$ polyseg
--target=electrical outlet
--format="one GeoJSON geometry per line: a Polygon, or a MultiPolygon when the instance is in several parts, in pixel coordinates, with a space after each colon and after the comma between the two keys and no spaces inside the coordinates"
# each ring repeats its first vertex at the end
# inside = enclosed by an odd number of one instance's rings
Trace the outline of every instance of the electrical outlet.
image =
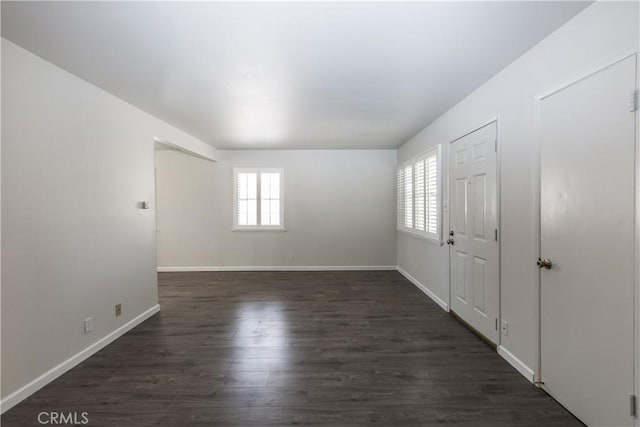
{"type": "Polygon", "coordinates": [[[92,331],[94,326],[93,323],[93,319],[94,318],[90,317],[84,320],[84,333],[86,334],[92,331]]]}
{"type": "Polygon", "coordinates": [[[117,317],[121,315],[122,313],[122,304],[116,304],[115,307],[115,316],[117,317]]]}
{"type": "Polygon", "coordinates": [[[295,257],[295,254],[294,253],[290,253],[289,256],[289,261],[293,261],[295,257]]]}
{"type": "Polygon", "coordinates": [[[502,320],[501,322],[501,326],[502,334],[505,336],[509,335],[508,334],[508,323],[506,320],[502,320]]]}

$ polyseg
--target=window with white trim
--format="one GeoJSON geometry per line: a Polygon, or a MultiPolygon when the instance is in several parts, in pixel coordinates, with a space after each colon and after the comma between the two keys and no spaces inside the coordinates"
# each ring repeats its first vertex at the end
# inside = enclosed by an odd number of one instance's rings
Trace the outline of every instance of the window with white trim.
{"type": "Polygon", "coordinates": [[[439,241],[441,240],[441,215],[440,202],[441,198],[440,183],[440,145],[401,165],[397,172],[397,186],[398,208],[397,217],[399,230],[412,232],[439,241]]]}
{"type": "Polygon", "coordinates": [[[283,170],[279,168],[234,168],[234,230],[284,230],[283,170]]]}

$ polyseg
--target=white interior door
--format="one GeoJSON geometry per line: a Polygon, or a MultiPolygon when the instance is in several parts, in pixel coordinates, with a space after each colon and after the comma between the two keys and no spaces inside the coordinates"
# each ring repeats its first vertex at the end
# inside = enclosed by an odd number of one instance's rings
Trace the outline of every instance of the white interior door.
{"type": "Polygon", "coordinates": [[[630,107],[630,97],[636,85],[636,58],[631,57],[543,99],[541,105],[541,255],[553,264],[541,267],[541,377],[544,389],[589,426],[633,426],[634,420],[630,413],[630,396],[633,392],[634,322],[634,149],[635,114],[630,107]]]}
{"type": "Polygon", "coordinates": [[[449,184],[450,188],[450,237],[448,242],[450,246],[451,309],[466,322],[494,343],[498,343],[499,289],[499,266],[497,226],[497,169],[496,141],[497,135],[496,122],[492,123],[450,144],[449,184]]]}

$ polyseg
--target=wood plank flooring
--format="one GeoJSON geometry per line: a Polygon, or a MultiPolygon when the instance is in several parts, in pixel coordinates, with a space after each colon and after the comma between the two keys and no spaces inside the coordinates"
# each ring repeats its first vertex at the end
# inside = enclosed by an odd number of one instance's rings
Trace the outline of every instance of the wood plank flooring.
{"type": "Polygon", "coordinates": [[[480,426],[572,426],[581,424],[546,394],[529,383],[484,343],[396,272],[210,272],[204,273],[160,273],[159,288],[162,311],[3,415],[2,427],[39,425],[36,417],[42,411],[87,411],[90,426],[283,426],[287,425],[358,426],[433,426],[437,425],[480,426]]]}

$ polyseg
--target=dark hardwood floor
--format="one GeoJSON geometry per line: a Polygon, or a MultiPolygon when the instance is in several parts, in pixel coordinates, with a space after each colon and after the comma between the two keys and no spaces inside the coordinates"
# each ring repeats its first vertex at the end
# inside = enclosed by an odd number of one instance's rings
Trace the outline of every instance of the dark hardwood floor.
{"type": "Polygon", "coordinates": [[[162,311],[3,415],[2,427],[38,425],[37,416],[41,411],[88,412],[89,426],[263,426],[298,425],[353,426],[429,426],[445,424],[467,426],[572,426],[581,424],[546,394],[529,383],[484,343],[396,272],[218,272],[214,273],[163,273],[158,277],[162,311]]]}

